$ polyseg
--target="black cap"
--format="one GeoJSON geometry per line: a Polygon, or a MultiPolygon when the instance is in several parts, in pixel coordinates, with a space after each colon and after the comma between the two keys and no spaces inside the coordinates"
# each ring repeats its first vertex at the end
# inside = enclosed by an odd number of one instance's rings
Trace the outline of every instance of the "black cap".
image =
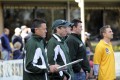
{"type": "Polygon", "coordinates": [[[70,22],[66,21],[67,20],[57,19],[59,20],[55,20],[52,25],[52,29],[56,29],[54,28],[61,26],[65,27],[69,27],[70,26],[70,22]]]}

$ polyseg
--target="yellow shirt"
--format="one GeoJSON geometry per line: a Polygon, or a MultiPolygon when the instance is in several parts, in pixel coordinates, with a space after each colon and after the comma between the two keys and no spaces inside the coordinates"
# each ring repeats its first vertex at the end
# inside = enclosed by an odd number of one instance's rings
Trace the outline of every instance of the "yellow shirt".
{"type": "Polygon", "coordinates": [[[99,64],[98,76],[98,80],[114,80],[116,78],[115,71],[115,62],[114,53],[111,43],[109,44],[105,43],[105,41],[101,40],[97,45],[95,51],[94,57],[93,61],[94,59],[94,64],[99,64]]]}

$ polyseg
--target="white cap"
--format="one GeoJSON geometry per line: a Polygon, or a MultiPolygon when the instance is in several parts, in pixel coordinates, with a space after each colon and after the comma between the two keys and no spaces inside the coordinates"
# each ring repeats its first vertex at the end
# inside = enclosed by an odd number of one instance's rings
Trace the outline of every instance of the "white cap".
{"type": "Polygon", "coordinates": [[[22,25],[24,26],[21,26],[21,30],[23,30],[28,27],[26,25],[22,25]]]}
{"type": "Polygon", "coordinates": [[[16,29],[15,27],[15,31],[14,29],[15,33],[21,32],[21,29],[17,27],[16,29]]]}
{"type": "Polygon", "coordinates": [[[90,36],[90,33],[86,32],[85,33],[86,36],[90,36]]]}

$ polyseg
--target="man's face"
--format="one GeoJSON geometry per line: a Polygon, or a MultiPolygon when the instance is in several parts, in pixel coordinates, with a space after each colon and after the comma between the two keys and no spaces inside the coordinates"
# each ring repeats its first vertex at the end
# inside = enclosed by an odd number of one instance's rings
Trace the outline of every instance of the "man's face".
{"type": "Polygon", "coordinates": [[[61,37],[65,37],[67,34],[67,28],[65,27],[60,27],[62,28],[57,28],[57,32],[61,37]]]}
{"type": "Polygon", "coordinates": [[[8,30],[7,28],[5,34],[8,35],[10,34],[9,28],[8,30]]]}
{"type": "Polygon", "coordinates": [[[80,23],[79,22],[76,28],[75,26],[75,31],[77,34],[81,34],[82,28],[82,24],[80,23]]]}
{"type": "Polygon", "coordinates": [[[109,39],[112,39],[113,37],[113,33],[111,28],[107,28],[104,34],[104,38],[105,37],[109,39]]]}
{"type": "Polygon", "coordinates": [[[71,27],[67,27],[66,30],[67,28],[67,34],[70,34],[71,32],[71,27]]]}
{"type": "Polygon", "coordinates": [[[40,27],[34,29],[36,30],[35,34],[41,36],[43,38],[47,37],[46,36],[47,29],[46,31],[47,28],[46,23],[42,23],[40,26],[40,27]]]}

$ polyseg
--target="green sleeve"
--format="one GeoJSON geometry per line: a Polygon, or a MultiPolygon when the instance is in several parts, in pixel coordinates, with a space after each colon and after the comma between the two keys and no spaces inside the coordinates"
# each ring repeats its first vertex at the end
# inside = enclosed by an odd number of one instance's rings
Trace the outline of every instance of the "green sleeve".
{"type": "MultiPolygon", "coordinates": [[[[35,53],[35,49],[36,51],[37,45],[34,43],[36,42],[28,42],[25,47],[26,53],[26,54],[25,58],[26,56],[25,61],[25,68],[29,71],[33,73],[44,73],[48,70],[47,69],[43,69],[35,66],[33,64],[33,60],[35,53]]],[[[40,62],[39,60],[38,62],[40,62]]],[[[38,63],[37,62],[37,64],[38,64],[38,63]]],[[[39,63],[39,65],[40,65],[40,64],[39,63]]]]}
{"type": "Polygon", "coordinates": [[[90,67],[88,59],[85,53],[84,58],[83,62],[82,60],[81,66],[84,71],[88,71],[90,74],[90,67]]]}
{"type": "MultiPolygon", "coordinates": [[[[79,44],[78,44],[72,39],[68,39],[70,40],[66,40],[67,45],[68,45],[70,57],[72,62],[73,61],[74,61],[78,59],[81,59],[81,56],[76,56],[78,55],[77,52],[79,44]]],[[[78,63],[77,63],[71,67],[73,67],[74,70],[76,67],[80,67],[82,66],[78,63]]]]}
{"type": "Polygon", "coordinates": [[[54,41],[52,40],[51,39],[48,43],[47,47],[47,51],[48,63],[51,65],[55,64],[54,57],[55,53],[54,49],[56,45],[54,41]]]}

